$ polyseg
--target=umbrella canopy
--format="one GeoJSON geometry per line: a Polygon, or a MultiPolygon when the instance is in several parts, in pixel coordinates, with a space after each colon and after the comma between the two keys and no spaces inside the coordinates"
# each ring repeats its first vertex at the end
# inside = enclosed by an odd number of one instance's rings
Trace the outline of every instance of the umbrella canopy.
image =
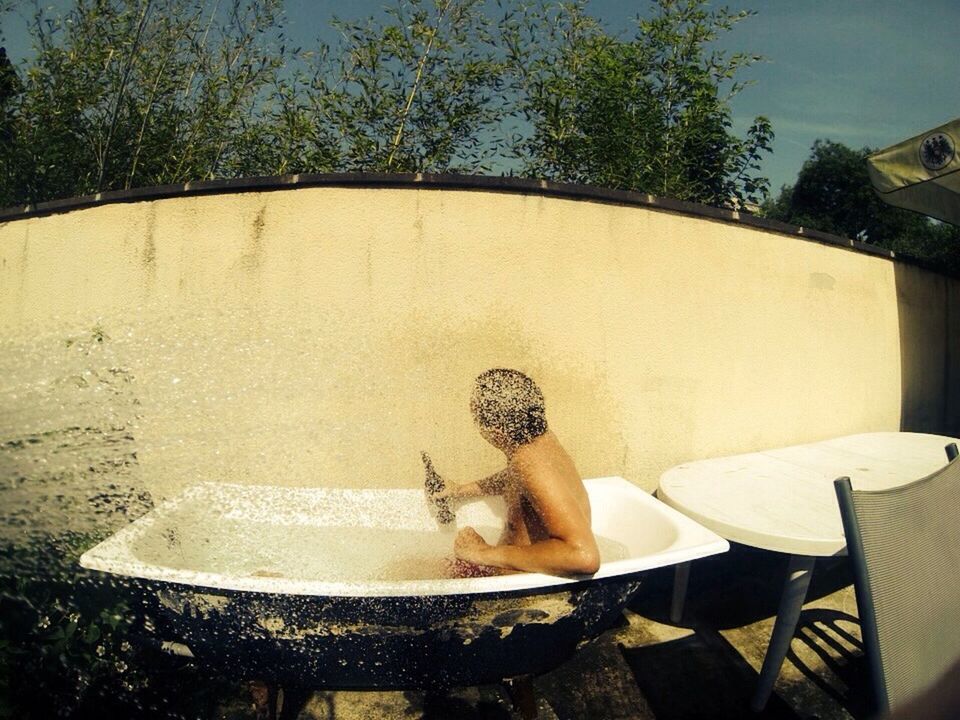
{"type": "Polygon", "coordinates": [[[920,213],[960,226],[960,158],[957,153],[960,142],[960,117],[937,128],[877,152],[867,158],[869,175],[875,189],[886,203],[920,213]]]}

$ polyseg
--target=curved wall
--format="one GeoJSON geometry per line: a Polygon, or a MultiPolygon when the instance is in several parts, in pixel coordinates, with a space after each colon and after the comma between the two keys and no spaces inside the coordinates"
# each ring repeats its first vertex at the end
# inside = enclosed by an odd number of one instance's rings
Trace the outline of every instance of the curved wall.
{"type": "Polygon", "coordinates": [[[473,429],[467,403],[473,377],[490,366],[512,366],[531,374],[545,391],[549,421],[586,476],[619,474],[651,490],[663,470],[682,461],[873,430],[949,430],[957,425],[950,331],[956,329],[958,281],[888,259],[735,223],[638,206],[552,197],[534,192],[427,189],[412,187],[321,187],[156,199],[8,221],[0,227],[0,371],[6,375],[0,437],[41,436],[62,428],[109,428],[133,442],[143,483],[161,495],[202,479],[343,486],[413,486],[422,481],[419,450],[430,450],[439,471],[461,482],[496,469],[500,458],[473,429]]]}

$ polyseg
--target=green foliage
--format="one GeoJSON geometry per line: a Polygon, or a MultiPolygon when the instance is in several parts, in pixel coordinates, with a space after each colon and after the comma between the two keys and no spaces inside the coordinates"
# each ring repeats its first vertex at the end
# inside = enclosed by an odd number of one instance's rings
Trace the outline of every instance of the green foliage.
{"type": "Polygon", "coordinates": [[[22,87],[4,107],[12,118],[12,141],[1,157],[3,176],[0,203],[6,205],[129,187],[215,177],[232,172],[246,126],[256,119],[258,94],[275,76],[281,62],[263,38],[277,31],[280,0],[232,0],[225,9],[185,0],[78,0],[64,17],[52,18],[38,8],[31,27],[36,57],[21,76],[22,87]]]}
{"type": "Polygon", "coordinates": [[[550,8],[534,8],[525,24],[512,28],[506,43],[518,74],[522,91],[520,108],[533,129],[531,136],[518,138],[515,148],[527,172],[553,179],[641,191],[716,205],[756,203],[765,193],[768,180],[758,175],[760,155],[769,150],[773,135],[769,121],[758,116],[743,140],[732,134],[729,99],[744,87],[734,79],[740,70],[760,60],[760,56],[709,51],[709,44],[751,14],[707,10],[701,0],[656,0],[653,18],[638,20],[636,37],[626,42],[609,37],[587,14],[583,0],[550,8]]]}
{"type": "Polygon", "coordinates": [[[732,134],[729,99],[743,88],[736,75],[760,57],[711,51],[715,39],[751,14],[709,9],[705,0],[654,0],[651,19],[639,19],[633,40],[614,39],[586,14],[586,0],[559,4],[546,0],[395,0],[382,17],[333,22],[342,39],[336,47],[285,48],[281,0],[78,0],[61,19],[38,10],[31,28],[37,57],[16,69],[0,61],[0,140],[0,206],[110,190],[210,178],[303,172],[522,172],[543,178],[642,191],[723,206],[757,200],[767,188],[758,166],[773,137],[769,122],[759,116],[742,139],[732,134]]]}
{"type": "Polygon", "coordinates": [[[73,716],[94,695],[109,687],[112,693],[132,694],[143,688],[147,678],[133,663],[134,648],[125,637],[132,622],[128,604],[122,599],[103,604],[102,598],[91,603],[89,581],[78,568],[77,561],[82,549],[95,542],[90,537],[74,534],[64,534],[31,548],[6,548],[8,552],[32,555],[36,561],[33,571],[24,572],[25,560],[21,557],[17,575],[0,577],[2,619],[0,623],[0,718],[73,716]]]}
{"type": "Polygon", "coordinates": [[[493,151],[483,131],[500,120],[501,110],[493,99],[501,86],[504,64],[496,58],[489,18],[482,12],[483,0],[401,0],[387,11],[389,19],[385,25],[371,20],[361,23],[335,20],[334,25],[346,40],[338,55],[332,72],[318,72],[313,80],[311,96],[335,129],[342,158],[339,169],[406,172],[481,171],[493,151]]]}
{"type": "Polygon", "coordinates": [[[4,48],[0,48],[0,147],[7,148],[12,144],[15,120],[14,109],[14,101],[21,91],[21,85],[15,69],[9,61],[4,48]]]}
{"type": "Polygon", "coordinates": [[[79,533],[63,533],[24,545],[1,547],[5,557],[16,557],[16,572],[0,571],[0,718],[22,720],[67,717],[103,720],[135,718],[184,718],[213,717],[220,702],[239,695],[236,684],[218,676],[201,674],[201,669],[182,659],[163,656],[139,643],[145,619],[134,601],[139,592],[136,586],[105,580],[78,567],[79,554],[100,540],[99,536],[79,533]]]}
{"type": "Polygon", "coordinates": [[[794,185],[783,187],[778,196],[764,204],[764,214],[770,218],[852,238],[890,249],[900,254],[926,260],[952,272],[960,272],[960,228],[931,221],[922,215],[888,205],[882,201],[871,186],[865,158],[875,150],[868,148],[854,150],[842,144],[826,140],[817,140],[812,147],[810,158],[805,162],[794,185]]]}
{"type": "Polygon", "coordinates": [[[257,120],[242,128],[230,172],[233,176],[303,172],[489,172],[491,159],[497,154],[497,137],[489,131],[504,117],[504,104],[499,96],[506,64],[497,57],[496,41],[483,0],[400,0],[385,9],[386,19],[372,17],[357,21],[334,19],[333,25],[342,37],[335,49],[320,43],[314,50],[292,49],[284,74],[277,73],[259,100],[257,120]]]}

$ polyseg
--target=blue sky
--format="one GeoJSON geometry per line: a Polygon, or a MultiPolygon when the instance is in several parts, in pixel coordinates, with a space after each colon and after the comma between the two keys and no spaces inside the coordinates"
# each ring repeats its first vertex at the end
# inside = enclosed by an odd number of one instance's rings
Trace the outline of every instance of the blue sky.
{"type": "MultiPolygon", "coordinates": [[[[757,114],[769,116],[776,134],[772,152],[762,164],[774,192],[784,183],[792,183],[816,138],[827,138],[855,147],[884,147],[960,116],[960,36],[960,0],[756,0],[726,3],[733,9],[754,9],[758,14],[740,24],[720,41],[723,49],[762,54],[768,59],[745,72],[744,76],[755,82],[732,101],[736,127],[741,133],[757,114]]],[[[290,40],[307,47],[318,37],[329,42],[335,39],[328,25],[331,16],[358,17],[379,13],[385,0],[286,0],[290,40]]],[[[635,15],[648,13],[648,1],[591,0],[589,10],[613,33],[630,33],[635,15]]],[[[22,29],[13,18],[4,27],[9,54],[15,59],[27,51],[22,29]]],[[[51,4],[60,7],[70,3],[60,0],[51,4]]]]}

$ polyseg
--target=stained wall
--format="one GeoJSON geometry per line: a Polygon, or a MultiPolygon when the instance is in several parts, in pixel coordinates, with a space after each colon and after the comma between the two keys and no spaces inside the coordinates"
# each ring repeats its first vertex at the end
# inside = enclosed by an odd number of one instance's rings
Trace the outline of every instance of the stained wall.
{"type": "Polygon", "coordinates": [[[957,428],[956,347],[958,281],[890,259],[733,222],[649,207],[509,191],[327,186],[144,200],[13,220],[0,224],[0,395],[0,437],[42,436],[69,427],[122,432],[135,449],[138,477],[155,496],[198,481],[341,486],[414,486],[421,481],[419,450],[429,450],[440,472],[462,482],[496,470],[501,458],[475,432],[467,406],[473,377],[488,367],[517,367],[537,379],[546,395],[549,422],[586,476],[621,475],[650,490],[664,470],[683,461],[877,430],[957,428]]]}

